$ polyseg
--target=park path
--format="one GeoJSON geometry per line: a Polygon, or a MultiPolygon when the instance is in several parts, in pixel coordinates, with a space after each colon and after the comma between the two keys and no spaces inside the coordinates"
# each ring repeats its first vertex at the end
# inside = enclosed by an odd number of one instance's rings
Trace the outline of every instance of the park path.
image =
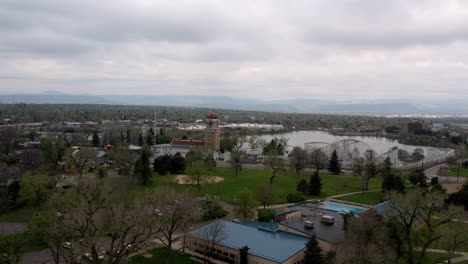
{"type": "Polygon", "coordinates": [[[4,222],[0,222],[0,235],[9,235],[23,233],[26,229],[27,228],[27,224],[25,223],[14,223],[4,222]]]}
{"type": "Polygon", "coordinates": [[[341,197],[350,195],[359,194],[374,192],[379,192],[383,191],[380,189],[375,190],[361,191],[356,192],[346,193],[337,195],[329,196],[323,199],[333,199],[341,197]]]}
{"type": "Polygon", "coordinates": [[[442,163],[425,169],[425,174],[429,181],[430,180],[435,177],[439,178],[439,183],[464,183],[468,182],[468,177],[445,176],[443,176],[439,175],[439,171],[441,167],[448,167],[447,163],[442,163]]]}
{"type": "MultiPolygon", "coordinates": [[[[454,263],[458,263],[464,261],[468,261],[468,252],[453,252],[457,255],[461,255],[459,257],[453,258],[451,262],[454,263]]],[[[444,254],[448,252],[447,251],[438,249],[427,249],[426,251],[428,252],[444,254]]],[[[447,261],[442,262],[445,263],[447,263],[447,261]]]]}

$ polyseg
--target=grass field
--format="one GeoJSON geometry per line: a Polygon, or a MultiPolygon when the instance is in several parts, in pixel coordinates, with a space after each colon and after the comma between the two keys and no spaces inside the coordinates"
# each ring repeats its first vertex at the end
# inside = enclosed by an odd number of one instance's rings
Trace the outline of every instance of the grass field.
{"type": "Polygon", "coordinates": [[[9,240],[14,241],[14,240],[19,241],[17,240],[21,241],[22,249],[26,252],[39,251],[44,249],[47,248],[47,245],[42,243],[42,242],[35,239],[29,236],[28,233],[19,233],[21,234],[7,235],[0,235],[0,242],[5,242],[9,240]]]}
{"type": "MultiPolygon", "coordinates": [[[[457,222],[453,222],[451,223],[440,227],[440,231],[443,233],[444,230],[458,230],[456,231],[462,234],[468,234],[468,225],[467,223],[457,222]]],[[[431,244],[430,248],[438,249],[442,249],[445,250],[446,246],[443,240],[438,240],[431,244]]],[[[457,251],[468,252],[468,243],[464,243],[461,247],[456,250],[457,251]]]]}
{"type": "MultiPolygon", "coordinates": [[[[269,170],[243,169],[236,177],[232,168],[224,167],[216,167],[210,173],[210,175],[225,177],[223,182],[213,184],[202,185],[200,193],[202,194],[206,193],[219,196],[225,201],[229,203],[233,203],[236,196],[242,189],[246,188],[254,192],[260,185],[269,185],[269,178],[271,173],[269,170]]],[[[323,184],[321,197],[353,192],[360,191],[360,182],[359,178],[345,174],[337,175],[321,174],[323,184]]],[[[294,172],[283,172],[276,177],[273,184],[274,196],[273,203],[287,203],[286,198],[287,194],[296,192],[296,183],[298,178],[294,172]]],[[[173,183],[176,176],[153,176],[153,187],[158,188],[165,183],[173,186],[177,189],[192,189],[195,193],[197,189],[195,185],[180,185],[173,183]]],[[[379,189],[381,186],[381,179],[377,178],[370,181],[369,188],[371,190],[379,189]]],[[[309,180],[310,174],[303,173],[299,175],[299,180],[303,178],[309,180]]],[[[311,195],[307,198],[313,198],[311,195]]]]}
{"type": "MultiPolygon", "coordinates": [[[[168,250],[165,248],[159,248],[146,252],[152,255],[150,258],[147,258],[142,255],[138,255],[131,258],[129,262],[131,264],[139,264],[166,263],[166,259],[168,255],[168,250]]],[[[179,253],[174,251],[172,254],[171,259],[171,263],[184,264],[191,264],[200,263],[190,259],[190,256],[179,253]]]]}
{"type": "MultiPolygon", "coordinates": [[[[464,168],[463,166],[460,166],[459,171],[459,176],[462,177],[468,177],[468,168],[464,168]]],[[[449,169],[448,176],[458,177],[458,169],[456,167],[450,170],[449,169]]]]}
{"type": "Polygon", "coordinates": [[[29,206],[19,208],[11,211],[4,214],[0,214],[0,222],[16,223],[19,222],[28,222],[31,217],[36,213],[37,213],[37,209],[34,208],[29,206]]]}

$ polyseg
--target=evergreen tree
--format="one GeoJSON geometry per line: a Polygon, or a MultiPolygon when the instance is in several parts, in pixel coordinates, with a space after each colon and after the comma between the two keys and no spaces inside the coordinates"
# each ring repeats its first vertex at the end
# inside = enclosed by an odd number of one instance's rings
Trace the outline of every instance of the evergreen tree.
{"type": "Polygon", "coordinates": [[[124,143],[125,143],[125,136],[123,132],[121,130],[120,133],[120,143],[119,141],[120,145],[124,143]]]}
{"type": "Polygon", "coordinates": [[[302,179],[297,185],[296,190],[299,192],[304,193],[304,194],[308,192],[308,185],[306,180],[304,179],[302,179]]]}
{"type": "Polygon", "coordinates": [[[155,159],[154,162],[153,167],[154,171],[158,173],[160,175],[164,175],[172,171],[172,160],[171,156],[166,154],[155,159]]]}
{"type": "Polygon", "coordinates": [[[402,178],[397,175],[396,175],[392,173],[384,175],[382,183],[382,191],[396,191],[402,193],[404,192],[405,188],[404,182],[403,182],[402,178]]]}
{"type": "Polygon", "coordinates": [[[141,184],[144,185],[148,185],[151,181],[151,172],[149,159],[151,155],[151,151],[150,150],[147,146],[143,146],[141,150],[140,156],[136,162],[135,161],[134,171],[134,175],[138,177],[141,184]]]}
{"type": "Polygon", "coordinates": [[[155,134],[153,128],[150,128],[147,136],[146,143],[147,145],[152,146],[154,144],[154,140],[155,134]]]}
{"type": "Polygon", "coordinates": [[[329,162],[329,164],[328,171],[332,174],[336,175],[340,173],[341,171],[341,167],[336,150],[334,150],[332,154],[332,156],[329,162]]]}
{"type": "Polygon", "coordinates": [[[382,176],[385,176],[392,173],[393,171],[393,165],[390,159],[390,157],[387,157],[384,161],[382,165],[381,172],[382,176]]]}
{"type": "Polygon", "coordinates": [[[155,137],[151,134],[148,134],[147,136],[146,143],[149,147],[150,146],[154,145],[153,138],[155,137]]]}
{"type": "Polygon", "coordinates": [[[311,175],[309,183],[309,194],[312,195],[316,196],[320,195],[322,187],[321,177],[317,171],[316,171],[311,175]]]}
{"type": "Polygon", "coordinates": [[[126,143],[130,145],[131,143],[132,145],[132,141],[131,132],[130,128],[127,128],[126,133],[126,143]]]}
{"type": "Polygon", "coordinates": [[[172,174],[183,173],[185,170],[186,166],[186,162],[184,157],[178,152],[172,157],[172,161],[171,172],[172,174]]]}
{"type": "Polygon", "coordinates": [[[139,146],[143,146],[144,142],[142,134],[140,133],[138,137],[138,144],[139,146]]]}
{"type": "Polygon", "coordinates": [[[244,247],[239,248],[240,256],[240,264],[248,264],[248,250],[251,249],[247,246],[242,246],[244,247]]]}
{"type": "Polygon", "coordinates": [[[306,249],[304,253],[304,264],[325,264],[325,260],[323,255],[322,253],[322,249],[320,248],[317,240],[315,234],[313,234],[306,245],[306,249]]]}
{"type": "Polygon", "coordinates": [[[92,143],[94,147],[98,147],[102,144],[100,144],[100,139],[98,134],[96,133],[98,132],[94,132],[92,138],[92,143]]]}

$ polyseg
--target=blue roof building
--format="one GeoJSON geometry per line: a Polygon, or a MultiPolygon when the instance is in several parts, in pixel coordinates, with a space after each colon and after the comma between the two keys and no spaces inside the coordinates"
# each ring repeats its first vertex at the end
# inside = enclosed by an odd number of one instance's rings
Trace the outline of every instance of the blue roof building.
{"type": "Polygon", "coordinates": [[[250,223],[247,225],[219,220],[208,225],[195,230],[191,233],[193,240],[189,246],[199,251],[208,245],[211,236],[209,233],[212,229],[213,225],[222,225],[223,235],[223,239],[217,242],[215,248],[209,250],[216,254],[235,262],[239,262],[239,248],[245,246],[249,246],[249,263],[301,263],[305,246],[308,241],[308,237],[290,233],[279,230],[277,225],[273,225],[268,223],[263,224],[259,223],[257,225],[250,223]]]}

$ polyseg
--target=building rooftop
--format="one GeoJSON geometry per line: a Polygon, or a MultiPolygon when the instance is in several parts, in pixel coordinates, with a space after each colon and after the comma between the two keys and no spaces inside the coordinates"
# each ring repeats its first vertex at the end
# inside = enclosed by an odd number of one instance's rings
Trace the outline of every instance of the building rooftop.
{"type": "Polygon", "coordinates": [[[289,228],[302,233],[306,235],[312,235],[314,232],[318,240],[325,241],[332,244],[336,244],[341,242],[344,240],[343,219],[340,213],[334,211],[321,208],[317,207],[317,205],[310,203],[302,203],[290,208],[289,212],[294,211],[301,211],[302,217],[298,218],[287,219],[279,224],[289,228]],[[321,219],[322,215],[326,215],[334,217],[334,224],[321,223],[321,219]],[[313,229],[305,228],[305,221],[310,221],[314,223],[313,229]]]}
{"type": "Polygon", "coordinates": [[[179,146],[196,147],[204,147],[205,145],[205,141],[203,140],[191,140],[177,139],[173,139],[171,143],[172,146],[179,146]]]}
{"type": "MultiPolygon", "coordinates": [[[[297,253],[305,248],[305,244],[309,241],[307,237],[268,228],[269,224],[263,228],[261,222],[256,226],[252,223],[245,225],[221,220],[217,220],[222,223],[224,227],[225,238],[217,244],[237,250],[242,247],[247,245],[249,248],[249,254],[264,258],[279,263],[283,263],[284,262],[297,253]]],[[[215,224],[215,222],[192,232],[192,236],[204,239],[204,234],[209,230],[210,226],[215,224]]]]}

